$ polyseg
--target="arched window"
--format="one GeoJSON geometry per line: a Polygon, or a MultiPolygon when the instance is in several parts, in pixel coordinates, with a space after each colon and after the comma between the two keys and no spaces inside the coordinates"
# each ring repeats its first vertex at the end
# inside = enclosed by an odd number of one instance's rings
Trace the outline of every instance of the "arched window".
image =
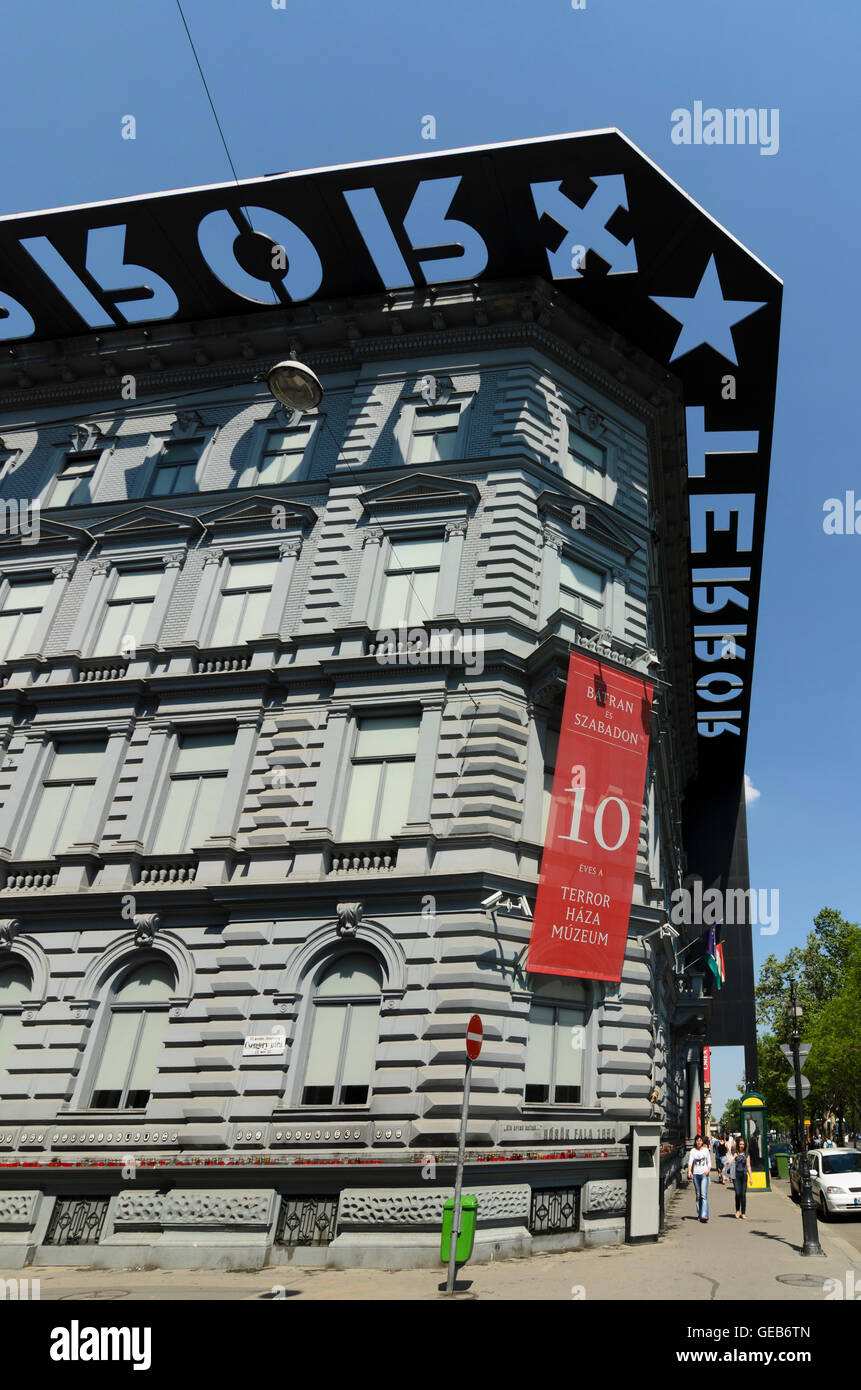
{"type": "Polygon", "coordinates": [[[168,1021],[169,1000],[177,992],[173,971],[168,961],[153,959],[134,966],[119,977],[106,1005],[110,1018],[100,1040],[100,1058],[90,1105],[93,1109],[142,1109],[147,1105],[168,1021]]]}
{"type": "Polygon", "coordinates": [[[311,1003],[313,1018],[301,1100],[303,1105],[356,1105],[368,1103],[374,1070],[382,981],[381,969],[369,954],[353,953],[340,956],[319,976],[311,1003]]]}
{"type": "Polygon", "coordinates": [[[6,1067],[12,1053],[24,1002],[32,992],[32,983],[30,971],[25,963],[17,961],[13,964],[0,967],[0,1083],[5,1073],[6,1067]]]}
{"type": "Polygon", "coordinates": [[[548,977],[535,982],[529,1016],[524,1101],[528,1103],[582,1104],[585,1100],[585,1084],[586,1026],[588,1007],[587,987],[578,980],[548,977]]]}

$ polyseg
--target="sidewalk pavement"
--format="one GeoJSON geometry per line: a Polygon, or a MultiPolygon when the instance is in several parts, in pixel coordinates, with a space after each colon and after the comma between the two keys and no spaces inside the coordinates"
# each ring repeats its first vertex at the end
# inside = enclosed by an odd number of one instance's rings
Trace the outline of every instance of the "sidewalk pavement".
{"type": "MultiPolygon", "coordinates": [[[[709,1183],[710,1221],[705,1225],[696,1221],[693,1185],[684,1186],[667,1201],[665,1236],[657,1243],[544,1254],[466,1266],[459,1271],[456,1295],[463,1299],[502,1300],[567,1300],[824,1301],[826,1279],[839,1280],[845,1299],[861,1288],[861,1252],[841,1236],[837,1223],[819,1223],[820,1242],[827,1258],[801,1256],[802,1224],[800,1207],[790,1201],[788,1181],[775,1181],[771,1191],[748,1193],[748,1220],[734,1219],[734,1190],[709,1183]],[[810,1283],[782,1283],[784,1276],[810,1283]]],[[[0,1277],[40,1278],[40,1299],[232,1300],[405,1301],[443,1298],[445,1269],[386,1272],[371,1270],[317,1270],[287,1265],[252,1272],[104,1270],[28,1266],[25,1270],[0,1271],[0,1277]]]]}

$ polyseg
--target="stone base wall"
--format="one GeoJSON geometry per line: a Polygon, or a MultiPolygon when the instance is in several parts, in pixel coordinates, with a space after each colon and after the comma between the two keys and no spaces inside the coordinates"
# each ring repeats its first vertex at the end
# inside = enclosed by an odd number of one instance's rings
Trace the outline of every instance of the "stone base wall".
{"type": "MultiPolygon", "coordinates": [[[[290,1265],[342,1268],[442,1268],[439,1255],[443,1208],[454,1188],[426,1184],[419,1187],[353,1187],[330,1190],[329,1196],[296,1192],[285,1194],[270,1187],[118,1191],[108,1198],[94,1193],[79,1198],[101,1223],[97,1242],[46,1243],[64,1196],[24,1189],[0,1192],[0,1268],[55,1265],[83,1265],[105,1269],[158,1268],[260,1269],[290,1265]],[[317,1220],[327,1243],[283,1243],[285,1215],[308,1221],[312,1234],[317,1220]]],[[[472,1262],[624,1241],[627,1183],[624,1178],[591,1178],[556,1172],[545,1181],[483,1184],[465,1180],[463,1191],[479,1198],[476,1238],[472,1262]],[[563,1229],[548,1229],[547,1210],[563,1211],[563,1229]]]]}

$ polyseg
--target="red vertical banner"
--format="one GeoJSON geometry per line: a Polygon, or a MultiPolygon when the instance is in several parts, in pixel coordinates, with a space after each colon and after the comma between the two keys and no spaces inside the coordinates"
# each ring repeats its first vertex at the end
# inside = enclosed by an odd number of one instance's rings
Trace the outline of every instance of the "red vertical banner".
{"type": "Polygon", "coordinates": [[[571,653],[552,796],[527,963],[530,972],[619,982],[621,976],[630,912],[648,754],[653,688],[646,680],[610,667],[599,659],[571,653]]]}
{"type": "Polygon", "coordinates": [[[710,1047],[704,1047],[703,1051],[704,1085],[710,1088],[711,1084],[710,1073],[710,1047]]]}
{"type": "Polygon", "coordinates": [[[695,1104],[696,1106],[696,1133],[702,1133],[701,1107],[701,1103],[698,1099],[695,1104]]]}

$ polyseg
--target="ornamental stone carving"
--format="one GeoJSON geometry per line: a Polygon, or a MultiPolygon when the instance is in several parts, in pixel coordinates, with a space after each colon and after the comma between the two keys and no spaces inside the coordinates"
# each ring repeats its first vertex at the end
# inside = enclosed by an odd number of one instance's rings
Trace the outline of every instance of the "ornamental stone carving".
{"type": "Polygon", "coordinates": [[[76,424],[69,433],[68,437],[73,452],[89,452],[99,444],[103,431],[99,425],[90,423],[91,424],[76,424]]]}
{"type": "Polygon", "coordinates": [[[172,1192],[165,1194],[141,1191],[125,1191],[119,1194],[114,1215],[115,1228],[147,1225],[162,1228],[207,1227],[268,1229],[271,1222],[276,1193],[269,1191],[244,1189],[235,1191],[213,1190],[172,1192]]]}
{"type": "Polygon", "coordinates": [[[459,536],[465,536],[468,524],[464,521],[458,521],[456,522],[448,523],[445,528],[446,537],[459,536]]]}
{"type": "Polygon", "coordinates": [[[157,912],[150,914],[136,914],[133,919],[133,924],[135,945],[140,948],[152,947],[156,931],[160,923],[160,916],[157,912]]]}
{"type": "Polygon", "coordinates": [[[370,528],[365,531],[362,542],[363,547],[369,545],[378,545],[382,543],[383,537],[383,531],[379,528],[370,528]]]}
{"type": "Polygon", "coordinates": [[[269,1229],[276,1194],[272,1191],[243,1189],[234,1191],[213,1190],[173,1192],[165,1196],[161,1222],[163,1227],[180,1227],[197,1225],[269,1229]]]}
{"type": "Polygon", "coordinates": [[[37,1190],[13,1191],[0,1192],[0,1229],[12,1227],[19,1227],[30,1228],[34,1223],[37,1203],[41,1195],[37,1190]]]}
{"type": "Polygon", "coordinates": [[[302,545],[302,541],[294,540],[295,541],[284,542],[279,545],[279,557],[283,559],[291,557],[297,557],[301,554],[302,545]]]}
{"type": "Polygon", "coordinates": [[[438,377],[431,374],[426,374],[419,379],[417,386],[417,392],[429,406],[444,405],[450,398],[453,388],[450,378],[443,376],[438,377]]]}
{"type": "MultiPolygon", "coordinates": [[[[358,1227],[440,1228],[444,1202],[454,1194],[450,1187],[407,1191],[397,1190],[345,1189],[341,1195],[338,1218],[338,1231],[358,1227]]],[[[518,1222],[526,1224],[528,1220],[531,1190],[527,1184],[477,1189],[479,1226],[518,1222]]]]}
{"type": "Polygon", "coordinates": [[[337,931],[341,937],[354,937],[362,919],[362,903],[341,903],[337,905],[337,931]]]}
{"type": "Polygon", "coordinates": [[[614,1181],[593,1181],[586,1184],[583,1191],[582,1212],[624,1213],[626,1208],[626,1183],[623,1179],[614,1181]]]}
{"type": "Polygon", "coordinates": [[[162,1216],[165,1198],[163,1194],[144,1191],[135,1192],[125,1191],[119,1194],[114,1212],[114,1223],[116,1228],[133,1225],[160,1225],[162,1216]]]}
{"type": "Polygon", "coordinates": [[[208,549],[205,553],[203,563],[205,567],[211,564],[220,564],[223,557],[224,551],[220,548],[214,547],[208,549]]]}
{"type": "Polygon", "coordinates": [[[14,918],[0,919],[0,951],[9,949],[14,937],[20,929],[20,919],[14,918]]]}
{"type": "Polygon", "coordinates": [[[60,563],[51,567],[51,573],[54,578],[60,578],[68,580],[71,576],[73,565],[70,563],[60,563]]]}
{"type": "Polygon", "coordinates": [[[198,427],[202,425],[201,415],[195,410],[187,410],[177,413],[172,432],[176,438],[186,436],[194,433],[198,427]]]}
{"type": "Polygon", "coordinates": [[[183,554],[175,552],[166,554],[162,558],[162,562],[163,566],[166,570],[172,568],[181,568],[183,561],[183,554]]]}

